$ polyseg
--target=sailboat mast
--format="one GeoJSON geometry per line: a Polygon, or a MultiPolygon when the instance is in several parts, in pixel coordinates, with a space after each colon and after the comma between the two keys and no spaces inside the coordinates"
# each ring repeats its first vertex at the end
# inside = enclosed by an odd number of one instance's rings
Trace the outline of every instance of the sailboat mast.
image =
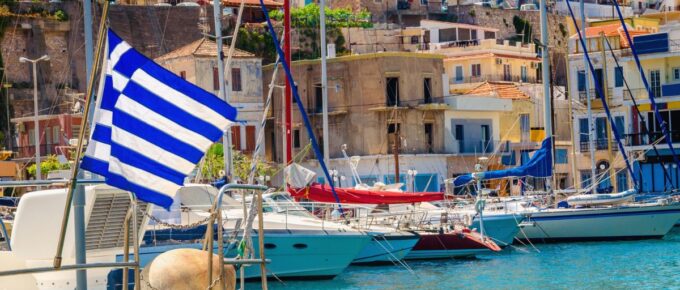
{"type": "MultiPolygon", "coordinates": [[[[288,78],[286,78],[285,85],[285,94],[284,101],[285,105],[284,118],[284,151],[284,160],[286,165],[290,164],[292,157],[291,136],[292,132],[291,128],[292,120],[292,113],[291,109],[292,103],[292,89],[291,84],[288,78]]],[[[290,68],[291,62],[291,47],[290,38],[291,28],[290,4],[291,0],[284,0],[284,36],[283,43],[284,61],[290,68]]]]}
{"type": "MultiPolygon", "coordinates": [[[[591,176],[590,180],[592,186],[596,176],[595,151],[594,128],[594,124],[592,116],[592,110],[590,92],[590,72],[588,68],[588,61],[585,55],[586,49],[582,47],[582,53],[584,53],[583,62],[584,62],[585,84],[584,82],[585,87],[587,104],[587,112],[588,134],[588,145],[591,162],[591,176]]],[[[586,38],[583,42],[587,44],[586,27],[586,20],[585,13],[584,0],[580,0],[579,8],[580,10],[581,21],[582,35],[586,38]]]]}
{"type": "MultiPolygon", "coordinates": [[[[219,94],[225,101],[230,102],[230,98],[226,89],[225,88],[225,81],[224,62],[221,20],[222,11],[219,0],[213,0],[213,11],[215,32],[215,36],[218,73],[219,87],[219,94]]],[[[225,175],[228,176],[230,181],[233,180],[232,168],[233,168],[232,152],[231,143],[232,145],[231,134],[231,127],[228,127],[223,138],[223,149],[224,155],[225,175]]]]}
{"type": "Polygon", "coordinates": [[[322,104],[323,140],[323,157],[325,164],[329,165],[329,145],[330,141],[329,137],[328,102],[327,79],[327,58],[326,33],[325,0],[320,0],[320,33],[321,55],[321,80],[322,100],[322,104]]]}
{"type": "MultiPolygon", "coordinates": [[[[552,109],[550,81],[550,66],[548,49],[549,45],[549,41],[547,25],[547,0],[540,0],[540,19],[541,23],[540,28],[542,49],[541,53],[542,59],[542,77],[544,101],[544,128],[546,137],[551,138],[553,137],[552,119],[552,109]]],[[[552,188],[548,178],[547,180],[548,190],[552,190],[552,188]]],[[[554,167],[554,160],[551,166],[554,167]]]]}

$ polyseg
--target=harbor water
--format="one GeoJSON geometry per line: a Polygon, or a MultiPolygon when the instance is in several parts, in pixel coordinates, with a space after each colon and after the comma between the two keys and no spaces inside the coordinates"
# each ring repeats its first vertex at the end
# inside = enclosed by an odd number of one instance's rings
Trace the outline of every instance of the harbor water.
{"type": "MultiPolygon", "coordinates": [[[[473,259],[458,259],[431,261],[407,261],[415,274],[410,273],[401,266],[352,266],[333,280],[321,281],[269,281],[270,289],[449,289],[457,288],[470,289],[680,289],[680,227],[676,227],[662,240],[544,244],[535,245],[539,252],[530,247],[519,246],[505,250],[497,254],[483,255],[473,259]]],[[[258,283],[253,283],[247,287],[258,288],[258,283]]]]}

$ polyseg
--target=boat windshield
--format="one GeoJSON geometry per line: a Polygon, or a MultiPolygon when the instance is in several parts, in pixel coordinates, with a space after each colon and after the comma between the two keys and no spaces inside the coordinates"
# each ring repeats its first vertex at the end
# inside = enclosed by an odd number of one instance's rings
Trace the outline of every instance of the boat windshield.
{"type": "Polygon", "coordinates": [[[305,217],[314,217],[309,211],[300,205],[296,202],[288,195],[284,193],[274,193],[269,195],[265,195],[264,198],[263,211],[266,212],[285,213],[287,214],[305,217]]]}

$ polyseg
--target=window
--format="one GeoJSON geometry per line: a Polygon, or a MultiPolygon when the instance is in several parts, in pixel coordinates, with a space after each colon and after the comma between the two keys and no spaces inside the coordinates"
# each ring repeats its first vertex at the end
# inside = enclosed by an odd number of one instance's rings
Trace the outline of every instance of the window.
{"type": "Polygon", "coordinates": [[[411,36],[410,40],[411,44],[418,44],[419,42],[419,36],[411,36]]]}
{"type": "Polygon", "coordinates": [[[680,68],[677,67],[672,69],[673,75],[673,80],[680,80],[680,68]]]}
{"type": "Polygon", "coordinates": [[[530,138],[530,115],[528,114],[520,114],[519,116],[520,120],[521,140],[521,142],[525,142],[529,140],[530,138]]]}
{"type": "Polygon", "coordinates": [[[567,164],[568,162],[568,153],[567,149],[555,149],[555,163],[558,164],[567,164]]]}
{"type": "Polygon", "coordinates": [[[186,80],[186,71],[180,71],[180,72],[179,74],[182,79],[186,80]]]}
{"type": "Polygon", "coordinates": [[[592,175],[590,170],[584,170],[580,172],[581,180],[581,188],[585,189],[591,186],[591,175],[592,175]]]}
{"type": "Polygon", "coordinates": [[[456,82],[462,82],[464,77],[463,72],[463,67],[461,66],[456,66],[455,69],[455,78],[456,82]]]}
{"type": "Polygon", "coordinates": [[[431,103],[432,99],[431,86],[431,78],[424,78],[423,84],[424,92],[423,90],[423,95],[424,103],[427,104],[431,103]]]}
{"type": "Polygon", "coordinates": [[[256,136],[256,127],[251,125],[252,126],[246,126],[245,129],[246,136],[245,142],[246,148],[245,148],[247,152],[254,152],[255,148],[256,136]]]}
{"type": "Polygon", "coordinates": [[[481,144],[481,148],[483,152],[488,153],[493,151],[493,145],[491,141],[491,135],[490,126],[488,125],[481,125],[481,138],[482,136],[481,144]]]}
{"type": "Polygon", "coordinates": [[[474,77],[480,77],[481,75],[481,64],[472,64],[471,67],[471,76],[474,77]]]}
{"type": "Polygon", "coordinates": [[[587,89],[584,88],[586,87],[585,80],[585,71],[581,70],[577,72],[578,84],[578,90],[579,92],[583,92],[587,89]]]}
{"type": "Polygon", "coordinates": [[[219,91],[220,87],[219,86],[219,76],[218,69],[217,67],[213,67],[213,90],[218,91],[219,91]]]}
{"type": "Polygon", "coordinates": [[[294,131],[293,129],[293,147],[296,148],[300,148],[300,131],[299,129],[295,129],[294,131]]]}
{"type": "Polygon", "coordinates": [[[526,66],[521,66],[521,81],[523,82],[527,82],[528,77],[527,68],[526,66]]]}
{"type": "Polygon", "coordinates": [[[321,84],[317,84],[313,87],[315,87],[315,112],[318,113],[322,113],[323,109],[323,92],[321,84]]]}
{"type": "Polygon", "coordinates": [[[579,119],[579,133],[580,141],[582,144],[589,141],[589,122],[587,118],[583,118],[579,119]]]}
{"type": "MultiPolygon", "coordinates": [[[[614,118],[614,122],[619,135],[621,136],[619,137],[623,137],[623,133],[624,135],[626,133],[626,129],[623,116],[615,116],[614,118]]],[[[614,135],[613,131],[612,133],[612,137],[614,135]]]]}
{"type": "Polygon", "coordinates": [[[61,144],[63,143],[59,141],[63,139],[62,138],[59,126],[53,126],[52,129],[52,133],[53,143],[56,144],[61,144]]]}
{"type": "Polygon", "coordinates": [[[495,32],[491,31],[484,31],[484,39],[496,39],[496,35],[495,32]]]}
{"type": "Polygon", "coordinates": [[[387,132],[388,134],[388,149],[387,147],[388,152],[393,152],[393,147],[394,149],[395,142],[397,139],[397,134],[400,129],[400,124],[390,123],[392,124],[388,124],[387,132]]]}
{"type": "Polygon", "coordinates": [[[241,72],[240,68],[232,68],[231,78],[232,82],[232,91],[241,91],[242,89],[241,72]]]}
{"type": "Polygon", "coordinates": [[[623,78],[623,71],[622,67],[615,67],[615,87],[621,87],[624,85],[623,78]]]}
{"type": "Polygon", "coordinates": [[[398,106],[399,104],[399,78],[397,77],[390,77],[386,78],[386,95],[387,99],[386,102],[387,106],[398,106]]]}
{"type": "Polygon", "coordinates": [[[45,130],[45,137],[46,143],[44,144],[53,144],[52,141],[52,136],[50,127],[46,127],[45,130]]]}
{"type": "Polygon", "coordinates": [[[28,133],[29,145],[35,145],[35,129],[29,129],[28,133]]]}
{"type": "Polygon", "coordinates": [[[616,179],[617,191],[623,191],[628,189],[627,171],[624,169],[617,169],[616,172],[616,179]]]}
{"type": "Polygon", "coordinates": [[[424,124],[424,129],[426,145],[426,150],[429,154],[434,152],[433,147],[433,124],[429,123],[425,123],[427,124],[424,124]]]}
{"type": "Polygon", "coordinates": [[[506,81],[512,81],[511,71],[511,67],[510,64],[504,64],[503,67],[503,80],[506,81]]]}
{"type": "Polygon", "coordinates": [[[660,73],[660,71],[658,70],[650,70],[650,75],[651,89],[654,96],[655,97],[660,97],[661,95],[660,73]]]}
{"type": "Polygon", "coordinates": [[[511,154],[503,155],[502,158],[502,164],[505,165],[512,166],[516,165],[516,151],[513,150],[509,153],[511,154]]]}
{"type": "Polygon", "coordinates": [[[234,148],[234,150],[241,150],[241,136],[240,132],[241,130],[241,126],[232,126],[231,128],[232,148],[234,148]]]}
{"type": "Polygon", "coordinates": [[[76,138],[78,137],[80,133],[81,127],[80,125],[72,125],[72,133],[71,138],[76,138]]]}

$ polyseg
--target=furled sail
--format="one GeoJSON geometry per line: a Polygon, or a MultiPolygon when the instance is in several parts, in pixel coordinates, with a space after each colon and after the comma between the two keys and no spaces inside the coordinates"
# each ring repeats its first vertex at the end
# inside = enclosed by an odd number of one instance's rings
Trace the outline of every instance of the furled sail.
{"type": "MultiPolygon", "coordinates": [[[[526,176],[539,177],[548,177],[552,175],[552,143],[550,137],[543,140],[541,148],[537,150],[527,163],[517,167],[507,169],[475,173],[476,176],[483,179],[495,179],[509,177],[522,177],[526,176]]],[[[457,177],[454,181],[454,186],[461,186],[473,181],[473,175],[469,173],[457,177]]]]}
{"type": "MultiPolygon", "coordinates": [[[[341,203],[356,204],[398,204],[422,202],[439,201],[444,200],[444,193],[440,192],[407,192],[389,191],[369,190],[349,188],[335,188],[338,197],[341,203]]],[[[314,184],[300,188],[296,188],[290,187],[288,191],[296,200],[304,199],[311,200],[318,202],[324,202],[333,203],[337,202],[329,186],[320,184],[314,184]]]]}

